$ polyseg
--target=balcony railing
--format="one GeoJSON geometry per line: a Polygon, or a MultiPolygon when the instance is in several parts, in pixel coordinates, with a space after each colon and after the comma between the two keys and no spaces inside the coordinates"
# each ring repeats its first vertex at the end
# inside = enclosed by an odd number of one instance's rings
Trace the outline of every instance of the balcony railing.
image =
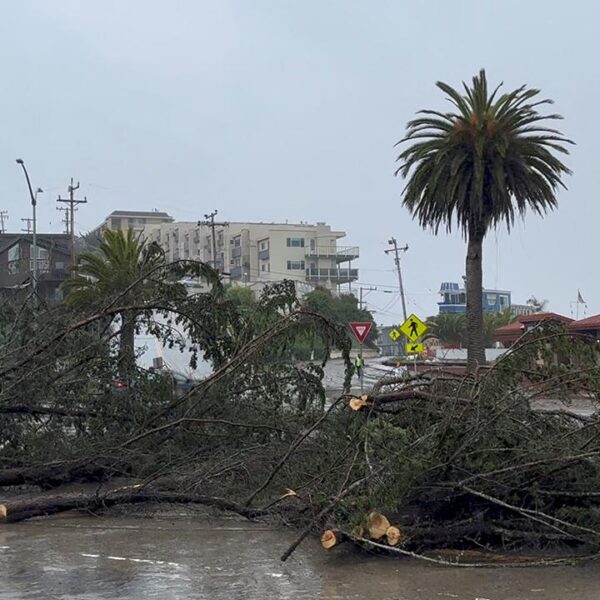
{"type": "Polygon", "coordinates": [[[265,260],[269,259],[270,255],[269,250],[268,248],[264,250],[260,250],[258,253],[258,256],[259,260],[265,260]]]}
{"type": "Polygon", "coordinates": [[[237,258],[241,256],[242,254],[242,249],[239,245],[238,247],[234,247],[231,252],[232,259],[233,258],[237,258]]]}
{"type": "Polygon", "coordinates": [[[359,248],[355,246],[351,247],[323,246],[317,246],[310,248],[306,248],[306,257],[312,257],[333,258],[338,263],[351,261],[357,259],[359,256],[359,248]]]}
{"type": "Polygon", "coordinates": [[[345,283],[357,280],[358,278],[358,269],[353,269],[345,268],[341,269],[329,268],[308,268],[306,271],[306,276],[308,280],[314,282],[327,281],[331,281],[335,283],[345,283]]]}

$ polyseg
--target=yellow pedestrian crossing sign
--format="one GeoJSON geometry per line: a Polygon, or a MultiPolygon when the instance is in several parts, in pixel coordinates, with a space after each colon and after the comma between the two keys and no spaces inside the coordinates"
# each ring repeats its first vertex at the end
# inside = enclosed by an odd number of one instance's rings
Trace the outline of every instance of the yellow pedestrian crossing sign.
{"type": "Polygon", "coordinates": [[[412,354],[416,354],[421,353],[425,351],[425,345],[422,343],[417,343],[409,342],[407,345],[407,353],[412,354]]]}
{"type": "Polygon", "coordinates": [[[423,335],[428,329],[427,325],[420,319],[416,315],[412,314],[406,320],[400,327],[400,331],[406,335],[410,341],[415,341],[423,335]]]}
{"type": "Polygon", "coordinates": [[[394,328],[388,334],[392,341],[395,342],[400,338],[402,334],[399,330],[394,328]]]}

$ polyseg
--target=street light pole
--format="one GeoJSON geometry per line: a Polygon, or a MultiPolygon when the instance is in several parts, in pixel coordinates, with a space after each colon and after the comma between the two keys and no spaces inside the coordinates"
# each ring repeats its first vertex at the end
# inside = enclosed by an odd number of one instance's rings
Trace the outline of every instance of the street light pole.
{"type": "Polygon", "coordinates": [[[35,294],[37,290],[37,236],[36,217],[37,197],[38,193],[43,193],[42,189],[38,187],[35,193],[33,192],[29,176],[23,160],[19,158],[20,159],[16,159],[17,164],[20,164],[25,175],[32,205],[32,229],[33,233],[32,242],[32,247],[33,259],[29,258],[32,260],[32,288],[35,294]]]}

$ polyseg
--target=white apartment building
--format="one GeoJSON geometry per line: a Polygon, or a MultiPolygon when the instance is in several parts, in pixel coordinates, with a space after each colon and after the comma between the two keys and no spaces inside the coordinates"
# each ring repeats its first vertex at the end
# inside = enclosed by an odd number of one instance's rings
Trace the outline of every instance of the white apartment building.
{"type": "Polygon", "coordinates": [[[94,229],[91,233],[100,235],[104,229],[119,230],[125,230],[131,229],[137,232],[142,232],[146,227],[157,226],[164,223],[170,223],[174,221],[173,217],[164,212],[156,210],[150,211],[133,211],[117,210],[110,213],[100,225],[94,229]]]}
{"type": "Polygon", "coordinates": [[[338,246],[338,240],[345,237],[345,232],[332,230],[330,226],[324,223],[308,224],[231,222],[226,224],[215,224],[213,241],[213,229],[208,225],[199,225],[195,222],[173,222],[157,224],[147,224],[142,232],[147,238],[160,244],[166,252],[169,260],[188,259],[200,260],[214,266],[234,282],[250,286],[290,279],[300,283],[299,292],[307,291],[318,285],[336,291],[343,285],[349,285],[358,279],[358,269],[352,265],[359,257],[358,247],[338,246]]]}

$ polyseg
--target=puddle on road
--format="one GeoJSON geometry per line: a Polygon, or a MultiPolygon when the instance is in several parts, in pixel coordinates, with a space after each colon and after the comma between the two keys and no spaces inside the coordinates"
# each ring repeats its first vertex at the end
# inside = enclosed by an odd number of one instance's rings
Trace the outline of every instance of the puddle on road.
{"type": "Polygon", "coordinates": [[[7,525],[0,530],[0,599],[162,599],[261,600],[265,599],[390,600],[522,600],[530,598],[544,600],[597,600],[600,596],[600,574],[594,566],[520,569],[455,569],[427,566],[410,561],[370,556],[346,546],[325,554],[315,540],[309,540],[284,564],[278,558],[293,538],[289,530],[268,529],[261,525],[208,522],[156,519],[71,517],[7,525]]]}

